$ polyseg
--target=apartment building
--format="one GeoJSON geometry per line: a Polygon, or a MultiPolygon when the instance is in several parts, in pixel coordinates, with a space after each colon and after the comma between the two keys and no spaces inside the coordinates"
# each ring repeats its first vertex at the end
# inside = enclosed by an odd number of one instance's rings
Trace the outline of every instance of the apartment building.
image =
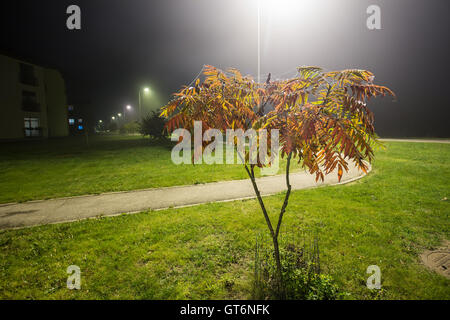
{"type": "Polygon", "coordinates": [[[65,83],[59,71],[34,64],[4,55],[0,55],[0,140],[30,139],[67,136],[69,132],[68,123],[68,108],[66,100],[65,83]]]}

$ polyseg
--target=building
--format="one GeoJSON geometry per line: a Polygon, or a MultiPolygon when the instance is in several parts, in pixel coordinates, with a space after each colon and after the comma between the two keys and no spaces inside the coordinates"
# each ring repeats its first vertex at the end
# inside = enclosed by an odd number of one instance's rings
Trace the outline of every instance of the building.
{"type": "Polygon", "coordinates": [[[4,55],[0,55],[0,140],[12,140],[30,138],[37,138],[58,137],[67,136],[69,132],[68,125],[68,109],[66,100],[65,83],[60,73],[56,70],[40,66],[4,55]]]}

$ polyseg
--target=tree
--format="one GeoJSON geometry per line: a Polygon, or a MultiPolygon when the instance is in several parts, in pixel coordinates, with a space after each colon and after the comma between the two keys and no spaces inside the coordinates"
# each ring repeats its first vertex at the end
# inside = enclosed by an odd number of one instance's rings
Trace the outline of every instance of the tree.
{"type": "Polygon", "coordinates": [[[119,132],[122,134],[131,134],[138,133],[140,130],[140,125],[138,121],[132,121],[125,123],[120,127],[119,132]]]}
{"type": "MultiPolygon", "coordinates": [[[[365,172],[374,155],[373,148],[378,139],[374,129],[374,116],[365,103],[372,97],[390,95],[395,96],[389,88],[373,84],[374,75],[369,71],[357,69],[327,72],[318,67],[298,67],[298,76],[290,79],[271,81],[270,74],[265,83],[257,83],[249,76],[242,76],[238,70],[232,69],[224,72],[212,66],[205,66],[204,73],[205,80],[201,83],[197,78],[195,86],[182,88],[167,105],[163,107],[161,115],[169,119],[166,126],[169,132],[177,128],[192,130],[194,121],[202,121],[203,131],[213,127],[223,132],[227,129],[279,129],[281,156],[287,158],[285,175],[287,191],[276,224],[271,222],[256,182],[254,168],[267,165],[260,161],[256,164],[250,164],[248,150],[241,156],[245,159],[244,167],[251,181],[272,239],[278,276],[280,281],[282,276],[278,239],[284,214],[286,210],[291,192],[289,173],[291,161],[295,159],[316,176],[316,181],[336,170],[340,182],[344,170],[348,171],[348,161],[354,162],[357,167],[365,172]]],[[[203,142],[203,148],[207,145],[203,142]]]]}
{"type": "Polygon", "coordinates": [[[145,136],[149,136],[152,138],[157,139],[161,139],[165,137],[164,132],[165,122],[166,124],[165,119],[160,116],[159,112],[153,111],[153,112],[142,119],[142,122],[140,126],[140,132],[145,136]]]}
{"type": "Polygon", "coordinates": [[[118,130],[118,124],[115,122],[110,122],[108,126],[108,130],[112,132],[114,132],[118,130]]]}

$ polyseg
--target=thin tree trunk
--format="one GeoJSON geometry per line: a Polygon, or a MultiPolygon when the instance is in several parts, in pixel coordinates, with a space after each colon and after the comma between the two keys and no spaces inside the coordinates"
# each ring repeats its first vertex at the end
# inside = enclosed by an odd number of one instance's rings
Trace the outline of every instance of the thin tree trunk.
{"type": "Polygon", "coordinates": [[[247,172],[251,180],[253,187],[261,208],[271,235],[273,243],[278,279],[279,283],[278,283],[280,290],[283,284],[281,262],[279,247],[278,238],[281,226],[283,216],[287,207],[289,198],[291,191],[291,187],[289,178],[290,162],[292,156],[292,152],[290,152],[287,157],[286,172],[286,180],[287,190],[283,204],[279,215],[278,220],[276,231],[275,232],[272,225],[256,182],[253,165],[250,172],[247,165],[244,165],[247,172]]]}
{"type": "Polygon", "coordinates": [[[273,243],[277,272],[278,280],[278,284],[281,288],[282,280],[281,261],[279,251],[279,247],[277,237],[275,233],[266,209],[258,187],[256,181],[253,167],[251,167],[251,171],[249,170],[247,165],[244,166],[251,180],[253,187],[261,208],[270,232],[273,243]]]}
{"type": "Polygon", "coordinates": [[[290,170],[290,163],[292,155],[291,151],[288,155],[287,160],[285,178],[286,176],[286,181],[287,191],[285,197],[280,213],[277,225],[275,236],[278,238],[283,216],[285,212],[287,206],[291,191],[291,187],[289,178],[290,170]]]}
{"type": "Polygon", "coordinates": [[[256,195],[261,208],[266,221],[268,227],[272,238],[276,235],[274,231],[269,217],[259,190],[255,179],[253,167],[250,172],[247,165],[244,165],[247,172],[250,178],[256,195]]]}
{"type": "Polygon", "coordinates": [[[279,247],[278,239],[277,237],[273,237],[274,254],[276,263],[278,279],[278,289],[282,299],[284,298],[283,287],[283,280],[282,271],[280,254],[279,247]]]}

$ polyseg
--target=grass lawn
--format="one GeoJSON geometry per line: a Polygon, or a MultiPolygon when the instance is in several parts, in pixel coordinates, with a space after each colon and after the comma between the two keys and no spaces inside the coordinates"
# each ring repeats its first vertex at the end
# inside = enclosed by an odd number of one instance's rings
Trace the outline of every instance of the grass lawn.
{"type": "MultiPolygon", "coordinates": [[[[0,232],[0,298],[42,299],[76,298],[101,299],[207,299],[250,298],[255,236],[259,231],[266,232],[266,226],[256,200],[246,200],[137,214],[0,232]],[[81,268],[82,288],[78,291],[66,289],[66,267],[74,264],[81,268]]],[[[293,192],[283,223],[288,229],[294,226],[318,232],[320,236],[321,261],[326,273],[331,274],[349,299],[450,299],[450,280],[429,271],[420,263],[419,255],[423,250],[438,246],[444,238],[449,239],[449,201],[443,198],[450,198],[450,144],[405,143],[389,142],[386,150],[378,151],[373,171],[364,179],[345,185],[312,189],[293,192]],[[381,270],[382,291],[372,291],[366,288],[366,267],[377,264],[381,270]]],[[[140,160],[133,164],[136,170],[127,172],[132,175],[144,171],[137,167],[144,165],[153,170],[154,178],[169,184],[172,178],[184,184],[207,178],[209,168],[189,168],[182,179],[163,166],[162,154],[154,158],[156,163],[146,163],[148,154],[136,147],[129,150],[140,160]]],[[[114,150],[105,150],[105,180],[115,182],[114,188],[124,187],[120,182],[127,173],[117,169],[117,182],[110,166],[114,161],[114,150]]],[[[87,165],[78,161],[83,158],[82,150],[68,154],[66,161],[78,172],[78,166],[95,166],[95,157],[86,156],[87,165]]],[[[267,208],[275,214],[282,204],[283,193],[265,198],[267,208]]],[[[245,178],[239,173],[217,168],[226,172],[226,178],[245,178]]],[[[3,200],[13,199],[15,190],[9,191],[9,196],[2,195],[3,200]]],[[[140,177],[134,177],[136,185],[144,184],[140,177]]],[[[80,190],[91,188],[86,185],[80,181],[80,190]]],[[[57,161],[47,155],[47,162],[57,161]]],[[[106,189],[107,183],[96,182],[106,189]]],[[[6,186],[2,181],[2,194],[6,186]]],[[[56,165],[56,170],[62,170],[61,166],[56,165]]]]}
{"type": "Polygon", "coordinates": [[[173,144],[151,145],[149,140],[138,136],[95,136],[90,138],[89,147],[83,137],[74,137],[56,140],[18,142],[0,145],[0,203],[14,202],[98,193],[193,184],[238,179],[247,179],[247,174],[241,165],[174,165],[171,160],[170,153],[173,144]]]}

